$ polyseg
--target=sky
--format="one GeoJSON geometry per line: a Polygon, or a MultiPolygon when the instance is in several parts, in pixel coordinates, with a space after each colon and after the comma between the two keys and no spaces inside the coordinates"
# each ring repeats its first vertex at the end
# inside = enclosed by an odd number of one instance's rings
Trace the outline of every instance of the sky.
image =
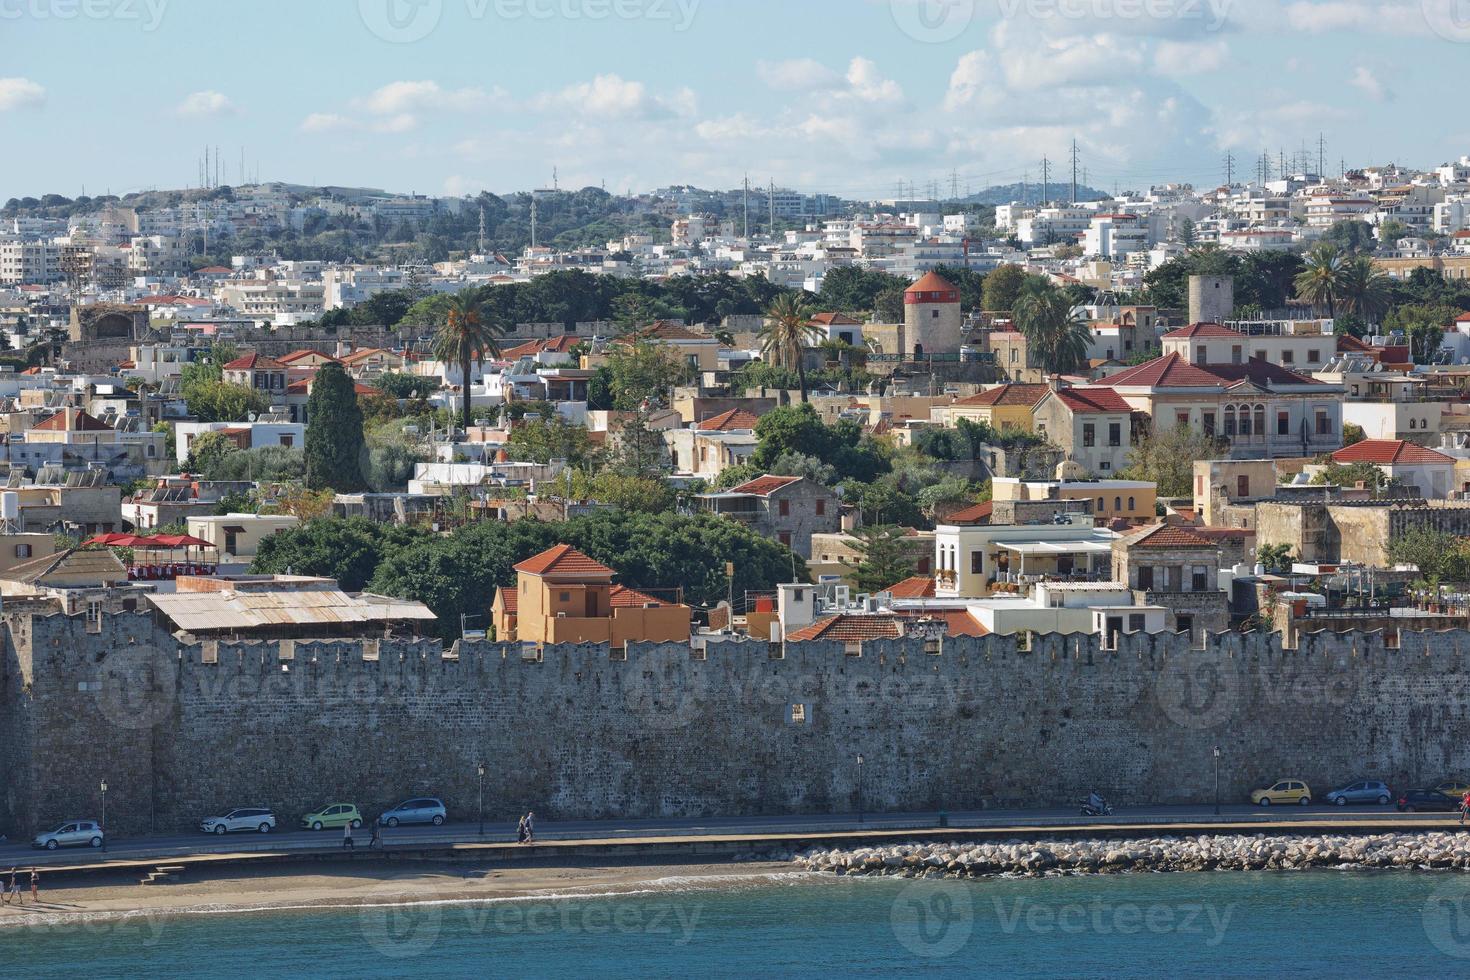
{"type": "Polygon", "coordinates": [[[1394,162],[1429,167],[1470,153],[1470,113],[1460,112],[1470,51],[1470,0],[458,0],[0,0],[0,198],[57,193],[69,196],[197,185],[202,147],[219,146],[226,183],[239,183],[243,150],[247,176],[298,183],[365,186],[440,195],[551,186],[643,191],[675,183],[729,189],[744,180],[858,198],[893,197],[901,184],[964,190],[1040,177],[1043,157],[1050,158],[1052,180],[1068,179],[1072,140],[1088,184],[1111,191],[1181,180],[1205,187],[1223,181],[1229,152],[1236,177],[1253,175],[1262,152],[1292,156],[1324,139],[1326,170],[1394,162]]]}

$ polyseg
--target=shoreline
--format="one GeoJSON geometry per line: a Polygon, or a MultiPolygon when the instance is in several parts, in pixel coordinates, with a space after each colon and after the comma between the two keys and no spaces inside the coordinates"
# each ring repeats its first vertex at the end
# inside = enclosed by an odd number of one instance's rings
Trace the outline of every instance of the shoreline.
{"type": "Polygon", "coordinates": [[[754,861],[649,863],[592,862],[546,866],[446,867],[439,863],[408,865],[398,862],[355,865],[349,869],[326,863],[309,863],[286,873],[263,870],[144,888],[132,877],[48,889],[43,876],[39,905],[33,905],[26,890],[26,905],[0,905],[0,938],[28,929],[54,929],[102,922],[236,914],[274,914],[395,907],[558,901],[724,889],[741,885],[820,878],[785,861],[754,861]]]}

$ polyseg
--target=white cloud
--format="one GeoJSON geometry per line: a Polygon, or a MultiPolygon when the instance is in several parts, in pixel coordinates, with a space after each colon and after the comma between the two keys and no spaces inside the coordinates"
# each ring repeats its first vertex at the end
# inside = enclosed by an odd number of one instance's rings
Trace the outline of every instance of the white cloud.
{"type": "Polygon", "coordinates": [[[29,79],[21,77],[0,77],[0,112],[17,108],[39,106],[46,101],[46,90],[39,84],[29,79]]]}
{"type": "Polygon", "coordinates": [[[589,81],[571,85],[556,92],[543,94],[531,101],[538,108],[562,107],[593,118],[646,118],[693,115],[697,108],[697,100],[692,89],[684,88],[667,97],[652,95],[642,82],[628,80],[614,73],[599,74],[589,81]]]}
{"type": "Polygon", "coordinates": [[[470,111],[486,107],[505,94],[499,88],[489,92],[477,87],[446,90],[432,80],[405,80],[390,83],[378,89],[359,102],[362,108],[377,115],[399,115],[411,112],[437,110],[470,111]]]}
{"type": "Polygon", "coordinates": [[[774,89],[830,90],[839,88],[844,80],[839,73],[813,59],[804,58],[772,62],[761,60],[756,67],[757,75],[766,85],[774,89]]]}
{"type": "Polygon", "coordinates": [[[190,94],[181,102],[176,111],[180,116],[199,118],[216,117],[232,115],[238,112],[236,105],[224,94],[210,89],[190,94]]]}
{"type": "Polygon", "coordinates": [[[850,63],[846,77],[852,95],[865,102],[882,103],[900,103],[903,99],[903,91],[895,81],[883,77],[873,61],[861,57],[854,57],[850,63]]]}
{"type": "Polygon", "coordinates": [[[1000,66],[1006,83],[1013,90],[1028,91],[1073,85],[1105,87],[1128,84],[1143,65],[1143,43],[1135,39],[1105,34],[1047,39],[1016,37],[1002,23],[995,31],[1000,66]]]}
{"type": "Polygon", "coordinates": [[[356,123],[352,120],[339,114],[327,113],[312,113],[305,118],[299,127],[302,132],[315,133],[344,130],[356,128],[356,123]]]}
{"type": "Polygon", "coordinates": [[[1395,97],[1394,93],[1383,85],[1374,72],[1366,66],[1358,66],[1348,83],[1361,91],[1370,99],[1376,102],[1392,101],[1395,97]]]}
{"type": "Polygon", "coordinates": [[[1372,35],[1384,34],[1417,35],[1429,33],[1424,11],[1419,2],[1396,2],[1388,0],[1325,0],[1316,3],[1312,0],[1297,0],[1284,6],[1288,26],[1294,31],[1312,33],[1343,32],[1360,32],[1372,35]]]}
{"type": "Polygon", "coordinates": [[[1181,42],[1165,40],[1158,43],[1154,51],[1155,69],[1159,74],[1172,77],[1178,77],[1215,71],[1225,67],[1229,60],[1230,53],[1228,44],[1224,41],[1204,42],[1181,42]]]}

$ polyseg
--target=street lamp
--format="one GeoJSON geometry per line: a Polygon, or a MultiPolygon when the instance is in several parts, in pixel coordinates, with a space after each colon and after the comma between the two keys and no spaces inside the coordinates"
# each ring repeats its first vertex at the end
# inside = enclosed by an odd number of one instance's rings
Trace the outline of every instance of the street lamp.
{"type": "Polygon", "coordinates": [[[478,764],[477,769],[479,788],[479,802],[478,806],[479,810],[479,835],[482,839],[485,833],[484,822],[484,780],[486,773],[486,767],[483,762],[478,764]]]}
{"type": "Polygon", "coordinates": [[[864,756],[860,752],[856,758],[857,769],[858,811],[858,821],[861,825],[864,821],[863,774],[864,756]]]}
{"type": "Polygon", "coordinates": [[[1221,754],[1221,750],[1219,746],[1215,745],[1212,751],[1214,762],[1215,794],[1214,813],[1216,817],[1220,816],[1220,776],[1219,771],[1221,754]]]}
{"type": "Polygon", "coordinates": [[[107,847],[106,795],[108,788],[106,780],[104,778],[100,783],[101,811],[102,850],[106,853],[107,847]]]}

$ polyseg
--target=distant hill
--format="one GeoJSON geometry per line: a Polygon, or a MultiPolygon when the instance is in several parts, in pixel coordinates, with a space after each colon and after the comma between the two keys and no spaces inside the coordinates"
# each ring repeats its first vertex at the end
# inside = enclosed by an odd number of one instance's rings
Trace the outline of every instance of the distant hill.
{"type": "MultiPolygon", "coordinates": [[[[995,205],[1014,203],[1042,204],[1043,185],[1038,181],[1024,184],[1020,183],[993,186],[961,199],[960,203],[995,205]]],[[[1053,180],[1049,185],[1049,196],[1054,203],[1070,199],[1070,182],[1053,180]]],[[[1079,184],[1077,198],[1078,202],[1108,199],[1109,193],[1079,184]]]]}

